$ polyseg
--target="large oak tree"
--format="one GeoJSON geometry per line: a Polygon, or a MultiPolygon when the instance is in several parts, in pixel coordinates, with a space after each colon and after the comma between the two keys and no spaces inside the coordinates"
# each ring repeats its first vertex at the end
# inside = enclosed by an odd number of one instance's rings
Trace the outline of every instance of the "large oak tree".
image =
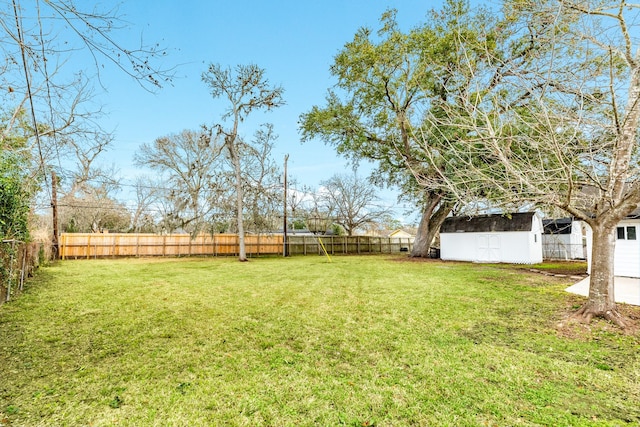
{"type": "MultiPolygon", "coordinates": [[[[411,172],[436,179],[438,166],[429,164],[416,136],[423,120],[423,111],[436,101],[450,98],[457,90],[457,83],[448,66],[459,61],[459,53],[452,49],[457,31],[463,28],[469,39],[484,39],[490,19],[488,15],[468,15],[465,2],[451,0],[441,12],[431,11],[430,21],[405,33],[398,26],[395,10],[388,11],[381,17],[381,27],[376,34],[367,28],[361,28],[350,42],[338,53],[330,70],[337,79],[337,85],[327,94],[325,107],[315,106],[300,118],[303,140],[319,138],[333,146],[338,153],[354,160],[367,159],[376,162],[375,180],[400,187],[405,196],[418,202],[421,210],[421,218],[412,256],[429,256],[429,248],[441,224],[454,207],[456,201],[445,187],[421,187],[411,172]]],[[[438,146],[432,141],[431,150],[437,150],[438,146]]]]}

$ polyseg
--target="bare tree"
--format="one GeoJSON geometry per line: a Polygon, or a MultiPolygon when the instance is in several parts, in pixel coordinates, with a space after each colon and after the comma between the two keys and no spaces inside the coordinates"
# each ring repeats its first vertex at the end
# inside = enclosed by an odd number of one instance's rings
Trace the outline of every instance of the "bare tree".
{"type": "Polygon", "coordinates": [[[322,193],[318,191],[311,193],[311,208],[307,211],[307,216],[305,220],[308,228],[315,234],[326,234],[334,222],[334,213],[333,209],[329,209],[324,202],[324,198],[322,193]]]}
{"type": "Polygon", "coordinates": [[[259,110],[265,110],[269,111],[284,104],[282,98],[283,88],[279,86],[271,86],[265,76],[265,71],[255,65],[240,65],[236,67],[234,72],[229,68],[224,68],[217,64],[211,64],[206,72],[202,74],[202,79],[209,88],[214,98],[223,97],[228,104],[228,108],[222,116],[222,120],[230,119],[229,128],[220,123],[215,126],[216,132],[224,138],[223,144],[226,149],[233,167],[235,178],[237,230],[239,237],[239,261],[247,261],[245,243],[245,234],[243,218],[244,202],[243,182],[239,130],[239,125],[253,112],[259,110]]]}
{"type": "Polygon", "coordinates": [[[174,209],[172,213],[176,218],[181,218],[181,227],[187,227],[191,233],[195,234],[202,229],[218,206],[218,200],[221,194],[225,192],[224,181],[218,177],[224,175],[223,166],[222,147],[216,138],[206,131],[197,131],[185,130],[180,133],[157,138],[152,144],[143,144],[135,157],[136,164],[148,167],[159,172],[166,180],[165,185],[172,190],[165,195],[173,201],[174,209]]]}
{"type": "Polygon", "coordinates": [[[325,208],[335,220],[333,221],[343,227],[349,236],[352,236],[355,230],[381,219],[390,213],[391,209],[381,204],[374,186],[354,173],[350,175],[335,175],[321,184],[324,188],[320,195],[325,208]]]}
{"type": "Polygon", "coordinates": [[[87,155],[79,165],[86,178],[90,175],[86,169],[89,165],[95,165],[92,158],[101,152],[108,137],[94,121],[101,108],[89,107],[87,101],[93,97],[92,83],[99,80],[101,70],[110,64],[130,76],[150,91],[171,79],[171,74],[155,66],[155,60],[167,53],[156,44],[148,45],[142,41],[139,46],[123,46],[113,34],[124,27],[118,8],[102,9],[98,6],[77,6],[73,0],[28,1],[11,0],[0,5],[0,50],[3,60],[0,64],[0,100],[4,114],[0,145],[6,149],[5,139],[16,126],[25,131],[26,143],[20,150],[31,152],[28,181],[47,180],[45,169],[55,165],[60,168],[67,148],[87,155]],[[84,69],[70,70],[69,63],[70,57],[87,59],[76,62],[90,65],[84,69]],[[73,144],[83,140],[84,147],[79,150],[73,144]],[[96,141],[95,150],[89,146],[96,141]]]}
{"type": "Polygon", "coordinates": [[[245,183],[244,187],[245,201],[245,211],[250,219],[250,227],[259,232],[272,229],[276,226],[275,219],[281,216],[282,185],[280,182],[281,170],[272,157],[273,144],[277,137],[271,124],[265,124],[256,133],[252,142],[242,147],[242,166],[245,183]]]}
{"type": "Polygon", "coordinates": [[[91,192],[93,187],[98,187],[107,194],[111,194],[120,189],[120,184],[118,178],[118,171],[115,167],[107,168],[97,164],[98,157],[106,151],[113,140],[111,135],[106,135],[98,132],[90,139],[85,135],[76,135],[75,138],[64,138],[64,147],[61,147],[59,153],[64,156],[69,160],[73,159],[73,169],[62,172],[68,182],[63,192],[66,194],[72,194],[76,195],[91,192]]]}
{"type": "Polygon", "coordinates": [[[104,9],[97,7],[78,7],[73,0],[56,0],[41,2],[22,2],[18,0],[10,0],[0,10],[0,48],[5,59],[0,68],[0,84],[5,105],[15,105],[14,116],[24,109],[28,110],[35,131],[41,123],[50,123],[40,136],[38,131],[36,137],[60,132],[67,127],[76,126],[81,119],[92,113],[85,108],[79,108],[91,95],[89,83],[93,74],[99,77],[100,71],[110,64],[130,76],[148,90],[159,87],[172,79],[172,73],[155,66],[155,59],[165,56],[167,52],[157,44],[146,44],[142,40],[138,46],[121,45],[113,34],[125,26],[118,8],[104,9]],[[77,70],[76,74],[71,74],[66,63],[72,54],[77,57],[84,55],[88,60],[84,63],[93,64],[88,75],[86,70],[77,70]],[[60,70],[65,68],[64,76],[60,70]]]}
{"type": "Polygon", "coordinates": [[[146,176],[138,176],[135,181],[134,186],[136,200],[136,204],[133,210],[130,229],[135,233],[151,231],[149,226],[155,224],[153,217],[149,212],[151,211],[158,200],[160,192],[160,184],[150,177],[146,176]]]}
{"type": "Polygon", "coordinates": [[[592,1],[549,0],[537,2],[506,2],[504,21],[496,27],[488,40],[502,47],[497,50],[488,48],[475,54],[466,48],[467,39],[464,33],[458,33],[455,48],[462,56],[455,73],[461,88],[454,103],[443,103],[428,112],[428,124],[422,129],[423,150],[434,164],[443,165],[442,159],[428,147],[431,140],[447,141],[442,150],[454,154],[444,166],[437,180],[415,173],[420,181],[429,188],[444,188],[466,201],[471,195],[509,208],[526,202],[538,207],[553,206],[586,222],[594,232],[589,298],[575,316],[588,321],[595,316],[603,317],[625,327],[625,320],[617,310],[614,297],[613,260],[616,224],[640,204],[640,160],[637,147],[640,121],[640,52],[638,39],[640,6],[622,1],[592,1]],[[450,138],[441,129],[454,128],[465,138],[450,138]]]}
{"type": "Polygon", "coordinates": [[[85,193],[81,197],[71,194],[66,195],[59,199],[59,209],[61,229],[66,232],[102,232],[106,230],[120,232],[127,232],[131,221],[130,214],[126,207],[103,192],[97,191],[90,193],[85,193]]]}

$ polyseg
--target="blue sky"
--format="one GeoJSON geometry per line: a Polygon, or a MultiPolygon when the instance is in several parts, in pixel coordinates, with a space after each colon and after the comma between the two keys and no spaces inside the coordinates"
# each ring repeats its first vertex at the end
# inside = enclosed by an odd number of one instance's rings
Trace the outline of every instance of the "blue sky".
{"type": "MultiPolygon", "coordinates": [[[[213,100],[200,77],[210,63],[218,63],[224,66],[253,63],[265,69],[270,82],[283,86],[286,105],[271,113],[259,113],[255,118],[256,123],[270,122],[279,136],[274,153],[276,160],[289,153],[289,175],[303,184],[317,187],[319,182],[347,169],[345,161],[336,155],[333,148],[317,140],[301,144],[297,124],[300,115],[315,105],[323,105],[327,89],[335,83],[328,71],[334,57],[344,44],[352,39],[358,28],[367,26],[377,30],[381,14],[390,7],[398,10],[398,20],[403,28],[407,29],[425,21],[428,10],[441,7],[442,1],[393,0],[265,1],[250,0],[216,1],[129,0],[120,6],[120,11],[131,27],[119,33],[119,38],[135,45],[142,36],[146,42],[158,42],[170,49],[163,66],[177,66],[175,81],[154,94],[146,92],[128,77],[107,67],[100,77],[107,92],[99,94],[99,99],[108,114],[99,121],[104,128],[115,132],[115,141],[110,151],[102,160],[103,165],[116,164],[126,183],[145,171],[132,165],[133,155],[141,144],[184,129],[195,129],[204,123],[210,124],[218,120],[222,111],[221,104],[213,100]]],[[[240,132],[246,137],[253,136],[256,126],[248,123],[240,132]]],[[[392,204],[394,197],[387,192],[384,197],[392,204]]]]}

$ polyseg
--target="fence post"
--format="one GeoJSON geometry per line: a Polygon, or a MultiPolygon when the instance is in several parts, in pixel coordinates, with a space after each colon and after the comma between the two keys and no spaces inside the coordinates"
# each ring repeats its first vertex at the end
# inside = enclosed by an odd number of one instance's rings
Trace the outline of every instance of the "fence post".
{"type": "Polygon", "coordinates": [[[9,271],[7,283],[7,292],[5,301],[9,303],[11,291],[11,286],[13,270],[14,249],[14,245],[15,241],[11,241],[11,253],[9,267],[9,271]]]}
{"type": "Polygon", "coordinates": [[[90,247],[91,238],[91,234],[88,234],[87,245],[87,259],[90,259],[91,245],[90,247]]]}
{"type": "Polygon", "coordinates": [[[23,248],[22,252],[23,252],[21,269],[20,270],[20,275],[19,290],[21,291],[23,290],[24,282],[24,278],[26,266],[27,252],[27,247],[26,243],[23,243],[23,248]]]}

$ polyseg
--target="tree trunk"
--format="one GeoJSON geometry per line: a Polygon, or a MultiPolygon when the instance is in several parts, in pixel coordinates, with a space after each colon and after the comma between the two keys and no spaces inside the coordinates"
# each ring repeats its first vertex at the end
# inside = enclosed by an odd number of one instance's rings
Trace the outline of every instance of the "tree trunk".
{"type": "Polygon", "coordinates": [[[624,319],[618,311],[615,301],[614,286],[614,266],[615,234],[616,226],[606,226],[600,223],[591,225],[593,236],[591,259],[590,283],[588,301],[575,315],[588,322],[594,317],[599,317],[607,319],[622,327],[626,326],[624,319]]]}
{"type": "Polygon", "coordinates": [[[424,210],[421,218],[410,256],[413,257],[422,257],[427,258],[430,254],[430,246],[435,236],[435,231],[429,226],[430,214],[425,210],[424,210]]]}
{"type": "Polygon", "coordinates": [[[410,256],[428,258],[430,255],[430,247],[438,231],[444,220],[453,208],[453,204],[446,202],[442,202],[442,196],[434,193],[429,193],[427,201],[425,205],[410,256]],[[436,207],[437,209],[434,214],[436,207]]]}
{"type": "Polygon", "coordinates": [[[237,223],[237,227],[239,244],[239,261],[243,262],[247,260],[245,242],[245,236],[243,218],[243,199],[242,176],[240,160],[232,142],[227,144],[230,153],[230,157],[234,168],[235,175],[236,197],[237,223]]]}

